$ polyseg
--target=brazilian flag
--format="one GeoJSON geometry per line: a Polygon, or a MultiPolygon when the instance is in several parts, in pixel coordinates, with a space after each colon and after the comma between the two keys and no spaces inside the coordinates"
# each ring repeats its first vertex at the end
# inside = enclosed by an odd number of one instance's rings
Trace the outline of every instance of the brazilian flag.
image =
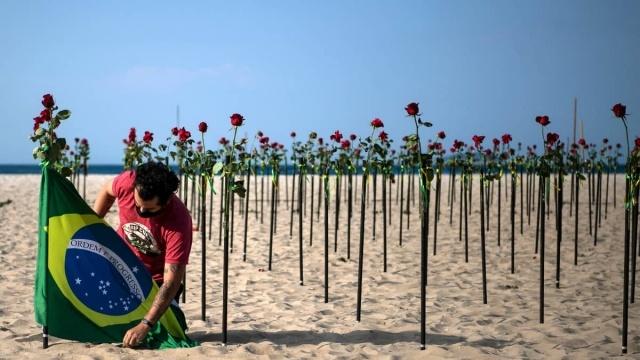
{"type": "MultiPolygon", "coordinates": [[[[128,330],[139,323],[150,308],[159,289],[141,262],[107,223],[98,217],[80,196],[72,184],[54,170],[45,166],[42,171],[39,206],[39,235],[34,299],[36,322],[48,328],[48,334],[61,338],[92,343],[120,343],[128,330]]],[[[183,314],[176,304],[172,304],[154,327],[141,345],[148,348],[169,348],[190,347],[198,344],[185,335],[186,323],[183,314]]]]}

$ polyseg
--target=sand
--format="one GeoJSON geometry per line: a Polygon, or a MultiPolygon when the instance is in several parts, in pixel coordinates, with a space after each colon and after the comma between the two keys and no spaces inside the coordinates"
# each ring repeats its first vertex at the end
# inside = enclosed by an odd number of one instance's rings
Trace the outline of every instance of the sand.
{"type": "MultiPolygon", "coordinates": [[[[247,261],[242,261],[242,221],[238,212],[235,219],[234,252],[230,255],[229,320],[229,345],[221,345],[222,283],[222,247],[218,246],[218,211],[213,216],[213,238],[207,245],[206,320],[201,320],[200,277],[201,241],[196,231],[188,269],[186,303],[181,304],[188,322],[190,336],[201,343],[200,347],[162,351],[125,349],[118,344],[88,344],[53,338],[48,349],[41,349],[41,332],[33,317],[33,289],[36,251],[39,175],[0,175],[0,203],[11,200],[0,208],[0,318],[0,359],[207,359],[218,357],[245,359],[314,358],[345,358],[405,359],[444,358],[469,359],[495,358],[532,359],[564,358],[591,359],[619,356],[621,351],[623,237],[622,176],[618,177],[617,208],[613,207],[611,187],[607,217],[599,231],[598,245],[594,247],[589,231],[586,206],[581,206],[580,249],[579,266],[573,266],[573,219],[569,214],[567,190],[562,248],[562,277],[560,289],[555,288],[556,239],[553,213],[549,220],[546,233],[546,289],[545,324],[539,324],[539,258],[534,254],[535,220],[519,234],[519,215],[516,216],[516,274],[510,274],[510,234],[507,198],[503,196],[501,246],[497,245],[497,209],[493,206],[487,243],[488,304],[483,304],[480,249],[480,227],[477,180],[474,184],[472,213],[469,218],[469,263],[464,262],[464,244],[458,241],[458,201],[453,210],[453,225],[449,225],[447,198],[447,178],[443,178],[442,215],[438,226],[437,255],[432,255],[433,231],[429,239],[429,272],[427,292],[427,349],[420,351],[419,224],[417,205],[412,207],[410,230],[404,230],[403,247],[398,244],[399,214],[395,186],[392,191],[391,223],[388,228],[388,271],[384,274],[382,259],[382,214],[378,213],[375,241],[372,237],[372,201],[367,208],[362,316],[361,322],[356,321],[356,305],[359,202],[355,202],[352,228],[351,259],[346,258],[346,204],[341,204],[337,254],[334,250],[334,201],[330,201],[329,220],[330,257],[329,302],[324,304],[323,222],[314,220],[313,245],[309,246],[309,210],[304,221],[304,287],[299,284],[297,213],[292,238],[288,235],[290,214],[281,192],[272,271],[267,271],[269,219],[267,202],[263,224],[255,218],[253,198],[250,203],[247,261]]],[[[631,303],[629,314],[629,357],[640,358],[640,306],[631,303]]],[[[89,175],[87,183],[87,196],[91,205],[99,188],[110,176],[89,175]]],[[[106,220],[114,226],[118,223],[115,205],[106,220]]],[[[581,202],[587,204],[585,191],[581,191],[581,202]]],[[[381,211],[381,197],[378,193],[378,211],[381,211]]],[[[216,196],[213,209],[218,209],[216,196]]]]}

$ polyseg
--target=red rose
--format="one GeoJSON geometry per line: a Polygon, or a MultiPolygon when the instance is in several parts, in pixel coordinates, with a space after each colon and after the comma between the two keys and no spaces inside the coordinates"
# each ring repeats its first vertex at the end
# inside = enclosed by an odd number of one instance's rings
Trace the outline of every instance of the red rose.
{"type": "Polygon", "coordinates": [[[230,116],[231,121],[231,125],[237,127],[242,125],[244,121],[244,120],[243,116],[237,113],[235,113],[230,116]]]}
{"type": "Polygon", "coordinates": [[[378,118],[376,118],[371,121],[371,126],[375,128],[379,128],[384,126],[383,121],[378,118]]]}
{"type": "Polygon", "coordinates": [[[143,140],[146,144],[150,144],[153,140],[153,133],[149,132],[150,131],[145,131],[143,138],[143,140]]]}
{"type": "Polygon", "coordinates": [[[258,131],[257,134],[258,138],[262,138],[264,134],[263,133],[262,131],[258,131]]]}
{"type": "Polygon", "coordinates": [[[276,149],[279,148],[279,144],[277,142],[273,142],[271,145],[272,149],[276,149]]]}
{"type": "Polygon", "coordinates": [[[330,136],[330,139],[334,141],[339,143],[342,140],[343,136],[340,132],[341,131],[337,130],[330,136]]]}
{"type": "Polygon", "coordinates": [[[260,138],[259,141],[262,144],[268,144],[269,142],[269,137],[264,136],[260,138]]]}
{"type": "Polygon", "coordinates": [[[484,151],[486,156],[490,156],[492,153],[491,149],[487,149],[484,151]]]}
{"type": "Polygon", "coordinates": [[[500,140],[499,140],[496,138],[495,137],[492,141],[495,147],[498,147],[500,144],[500,140]]]}
{"type": "Polygon", "coordinates": [[[545,115],[546,116],[537,116],[535,120],[538,123],[543,126],[547,126],[550,123],[549,118],[549,117],[545,115]]]}
{"type": "Polygon", "coordinates": [[[185,142],[191,137],[191,133],[188,131],[183,127],[178,131],[178,137],[180,142],[185,142]]]}
{"type": "Polygon", "coordinates": [[[50,109],[54,107],[55,103],[52,95],[48,94],[44,94],[43,97],[42,104],[45,108],[50,109]]]}
{"type": "Polygon", "coordinates": [[[382,131],[381,131],[379,135],[379,139],[383,142],[386,142],[388,138],[388,134],[386,132],[382,131]]]}
{"type": "Polygon", "coordinates": [[[83,145],[88,145],[88,142],[86,138],[83,138],[80,143],[83,145]]]}
{"type": "Polygon", "coordinates": [[[613,111],[615,117],[619,118],[624,120],[626,117],[626,106],[620,103],[618,103],[614,105],[611,110],[613,111]]]}
{"type": "Polygon", "coordinates": [[[324,142],[323,138],[319,137],[321,138],[317,138],[319,139],[317,140],[319,145],[323,145],[324,142]]]}
{"type": "Polygon", "coordinates": [[[608,138],[604,138],[603,141],[604,144],[607,144],[609,142],[608,138]]]}
{"type": "Polygon", "coordinates": [[[464,142],[460,141],[456,139],[453,144],[453,148],[457,150],[463,147],[464,146],[464,142]]]}
{"type": "Polygon", "coordinates": [[[406,111],[408,115],[413,116],[418,115],[419,111],[419,107],[418,104],[420,103],[409,103],[405,108],[406,111]]]}
{"type": "Polygon", "coordinates": [[[446,137],[446,135],[444,131],[441,131],[437,134],[438,138],[443,139],[447,138],[446,137]]]}
{"type": "Polygon", "coordinates": [[[547,134],[547,145],[550,146],[551,146],[557,142],[559,138],[559,135],[556,133],[551,133],[551,132],[547,134]]]}
{"type": "Polygon", "coordinates": [[[351,134],[350,136],[350,140],[353,141],[355,141],[357,138],[356,134],[351,134]]]}
{"type": "Polygon", "coordinates": [[[505,144],[509,144],[512,140],[512,138],[510,134],[506,134],[502,135],[502,142],[505,144]]]}
{"type": "Polygon", "coordinates": [[[228,144],[228,141],[225,137],[221,137],[219,140],[219,144],[223,145],[223,146],[228,144]]]}
{"type": "Polygon", "coordinates": [[[46,109],[41,111],[40,116],[42,118],[42,122],[46,121],[50,121],[51,119],[51,111],[46,109]]]}
{"type": "Polygon", "coordinates": [[[128,139],[129,143],[134,143],[136,140],[136,129],[132,127],[131,129],[130,127],[130,133],[129,131],[128,139]]]}
{"type": "Polygon", "coordinates": [[[640,137],[636,137],[635,142],[635,146],[636,148],[640,148],[640,137]]]}
{"type": "Polygon", "coordinates": [[[207,131],[208,127],[207,123],[203,121],[199,123],[198,128],[200,132],[205,133],[207,131]]]}
{"type": "Polygon", "coordinates": [[[485,137],[486,136],[482,136],[474,135],[472,138],[472,139],[474,143],[476,148],[478,148],[482,143],[485,137]]]}
{"type": "Polygon", "coordinates": [[[176,127],[175,127],[171,129],[172,134],[175,136],[177,136],[179,131],[180,130],[176,127]]]}
{"type": "Polygon", "coordinates": [[[350,141],[345,139],[345,140],[342,141],[341,144],[342,149],[346,150],[350,148],[351,144],[350,141]]]}

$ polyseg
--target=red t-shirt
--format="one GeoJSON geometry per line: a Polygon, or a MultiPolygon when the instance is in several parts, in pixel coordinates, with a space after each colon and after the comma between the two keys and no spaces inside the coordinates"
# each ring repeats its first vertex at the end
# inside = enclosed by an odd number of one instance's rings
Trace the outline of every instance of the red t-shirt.
{"type": "Polygon", "coordinates": [[[170,197],[166,206],[158,216],[147,218],[140,217],[137,212],[134,199],[135,171],[128,170],[117,176],[113,181],[112,190],[118,202],[120,224],[117,231],[124,241],[143,263],[155,281],[163,281],[163,276],[165,263],[174,264],[187,264],[192,244],[192,223],[191,216],[181,200],[174,193],[170,197]]]}

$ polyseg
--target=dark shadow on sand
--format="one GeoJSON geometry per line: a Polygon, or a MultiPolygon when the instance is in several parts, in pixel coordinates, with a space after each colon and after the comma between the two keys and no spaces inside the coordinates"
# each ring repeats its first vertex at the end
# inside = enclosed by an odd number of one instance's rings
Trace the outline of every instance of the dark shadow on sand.
{"type": "MultiPolygon", "coordinates": [[[[228,333],[229,344],[243,344],[267,341],[277,345],[295,346],[313,344],[317,345],[325,342],[343,344],[359,344],[370,343],[376,345],[388,345],[403,342],[411,342],[420,343],[420,333],[416,331],[394,332],[375,330],[359,330],[342,334],[330,332],[300,331],[281,331],[269,332],[254,330],[233,330],[228,333]]],[[[426,338],[427,345],[434,345],[447,346],[462,343],[468,346],[489,347],[496,349],[500,349],[513,344],[511,342],[495,339],[485,339],[469,342],[463,337],[451,335],[429,333],[426,338]]],[[[190,338],[201,343],[210,342],[222,342],[222,337],[220,333],[204,332],[200,331],[187,334],[190,338]]]]}

